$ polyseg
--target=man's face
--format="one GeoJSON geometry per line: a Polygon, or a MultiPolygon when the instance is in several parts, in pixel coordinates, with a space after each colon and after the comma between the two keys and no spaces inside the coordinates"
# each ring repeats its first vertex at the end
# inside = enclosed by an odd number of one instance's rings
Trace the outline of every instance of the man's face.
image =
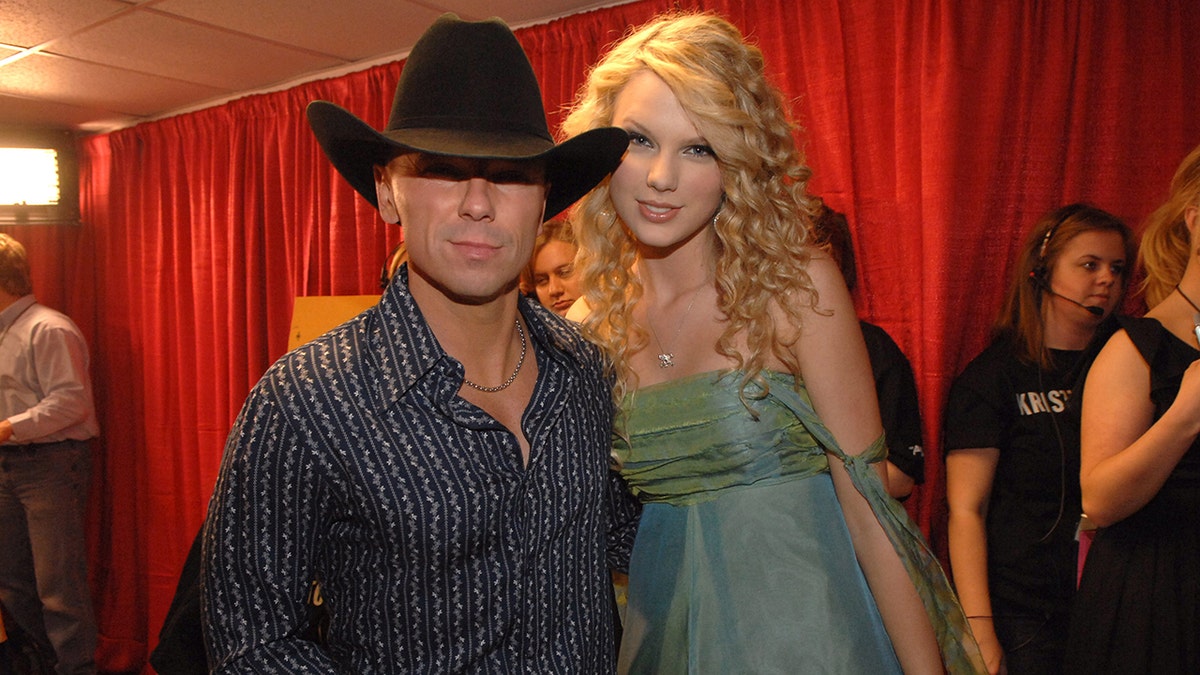
{"type": "Polygon", "coordinates": [[[376,184],[380,212],[385,221],[401,223],[409,259],[410,281],[414,294],[419,294],[418,286],[427,285],[458,304],[482,304],[514,290],[521,270],[528,263],[537,231],[542,221],[547,190],[543,163],[488,159],[475,159],[411,153],[396,157],[385,167],[376,167],[376,184]]]}

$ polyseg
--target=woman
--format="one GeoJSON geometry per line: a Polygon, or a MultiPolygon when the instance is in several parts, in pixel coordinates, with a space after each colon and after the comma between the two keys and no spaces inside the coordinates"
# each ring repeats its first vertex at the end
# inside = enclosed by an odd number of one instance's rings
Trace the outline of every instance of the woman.
{"type": "Polygon", "coordinates": [[[1077,568],[1076,532],[1080,510],[1077,476],[1079,456],[1077,411],[1066,406],[1074,385],[1089,360],[1089,346],[1103,343],[1094,339],[1104,320],[1119,306],[1127,286],[1126,265],[1133,255],[1133,237],[1127,226],[1113,215],[1082,204],[1072,204],[1040,218],[1023,245],[997,325],[997,337],[953,382],[945,415],[949,551],[955,586],[991,673],[1060,673],[1077,568]]]}
{"type": "Polygon", "coordinates": [[[1200,673],[1200,545],[1196,524],[1200,506],[1200,367],[1197,363],[1200,334],[1200,235],[1200,147],[1196,147],[1184,160],[1172,181],[1169,199],[1150,216],[1142,241],[1140,260],[1146,275],[1144,289],[1149,311],[1144,318],[1127,320],[1098,355],[1083,390],[1081,480],[1083,511],[1100,527],[1089,550],[1072,621],[1067,671],[1077,673],[1200,673]]]}
{"type": "Polygon", "coordinates": [[[588,196],[574,214],[581,246],[579,260],[588,308],[583,329],[605,350],[616,376],[615,396],[622,409],[615,454],[625,479],[646,504],[631,564],[620,672],[793,672],[798,667],[819,672],[942,672],[939,640],[951,669],[970,670],[971,643],[963,644],[961,613],[922,541],[879,477],[882,439],[870,368],[850,297],[834,262],[808,245],[812,206],[804,190],[810,172],[801,162],[780,95],[764,78],[762,57],[730,24],[709,14],[661,17],[628,35],[594,69],[564,127],[567,134],[612,123],[629,131],[630,147],[610,182],[588,196]]]}
{"type": "Polygon", "coordinates": [[[530,263],[521,278],[522,290],[528,295],[535,296],[542,305],[561,316],[565,316],[580,294],[579,276],[575,274],[574,261],[577,249],[573,229],[569,220],[560,219],[546,223],[536,239],[530,263]]]}

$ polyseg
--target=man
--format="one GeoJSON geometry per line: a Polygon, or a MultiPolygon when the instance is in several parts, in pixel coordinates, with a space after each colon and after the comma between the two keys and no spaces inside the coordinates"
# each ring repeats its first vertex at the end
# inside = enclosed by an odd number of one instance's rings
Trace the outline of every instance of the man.
{"type": "Polygon", "coordinates": [[[85,524],[91,460],[89,442],[99,431],[93,404],[87,344],[78,328],[67,316],[35,302],[25,247],[8,235],[0,233],[0,601],[10,617],[32,638],[48,661],[57,659],[57,673],[95,673],[96,630],[87,578],[85,524]]]}
{"type": "Polygon", "coordinates": [[[520,295],[516,284],[541,223],[565,209],[616,167],[628,141],[620,129],[598,129],[555,146],[547,130],[540,92],[527,58],[510,30],[498,20],[468,24],[448,14],[437,21],[415,45],[401,75],[388,127],[382,134],[330,102],[311,103],[308,117],[321,146],[338,171],[389,221],[401,224],[408,256],[376,307],[281,359],[255,386],[230,436],[204,533],[202,582],[209,665],[218,672],[480,672],[599,673],[613,670],[612,589],[605,556],[628,555],[637,507],[608,468],[613,404],[599,355],[566,323],[520,295]],[[330,622],[324,647],[297,638],[306,621],[305,599],[312,580],[319,581],[330,622]]]}

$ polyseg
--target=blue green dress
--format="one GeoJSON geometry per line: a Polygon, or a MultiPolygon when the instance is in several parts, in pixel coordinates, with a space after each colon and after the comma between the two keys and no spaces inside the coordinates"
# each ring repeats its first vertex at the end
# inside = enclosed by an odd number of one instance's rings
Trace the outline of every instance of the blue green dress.
{"type": "Polygon", "coordinates": [[[615,453],[629,486],[645,504],[630,566],[626,619],[618,666],[619,673],[901,673],[901,669],[853,549],[828,468],[827,450],[844,461],[855,485],[868,499],[907,567],[932,619],[949,673],[980,672],[983,664],[962,612],[941,569],[904,509],[889,496],[869,463],[884,458],[882,438],[860,456],[846,457],[817,416],[805,391],[787,374],[764,372],[769,394],[756,384],[746,388],[752,416],[739,396],[740,374],[705,373],[640,389],[625,401],[623,432],[617,434],[615,453]]]}

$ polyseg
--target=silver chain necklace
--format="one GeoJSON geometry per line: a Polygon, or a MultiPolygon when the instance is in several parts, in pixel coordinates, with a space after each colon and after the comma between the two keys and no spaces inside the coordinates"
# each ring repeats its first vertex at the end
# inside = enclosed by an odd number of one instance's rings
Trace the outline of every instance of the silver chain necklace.
{"type": "Polygon", "coordinates": [[[497,386],[493,387],[486,387],[475,383],[464,377],[464,384],[479,391],[487,393],[494,393],[507,389],[516,379],[523,365],[527,350],[527,343],[525,333],[522,327],[519,319],[516,319],[515,324],[521,343],[521,349],[519,359],[513,372],[504,382],[497,386]]]}
{"type": "MultiPolygon", "coordinates": [[[[666,349],[659,337],[653,323],[647,315],[646,322],[650,328],[660,352],[657,356],[660,368],[668,368],[676,366],[674,360],[675,356],[673,352],[666,349]]],[[[692,295],[691,301],[678,321],[677,326],[671,339],[671,343],[675,344],[686,318],[690,313],[698,296],[700,290],[703,286],[703,284],[696,288],[692,295]]]]}

